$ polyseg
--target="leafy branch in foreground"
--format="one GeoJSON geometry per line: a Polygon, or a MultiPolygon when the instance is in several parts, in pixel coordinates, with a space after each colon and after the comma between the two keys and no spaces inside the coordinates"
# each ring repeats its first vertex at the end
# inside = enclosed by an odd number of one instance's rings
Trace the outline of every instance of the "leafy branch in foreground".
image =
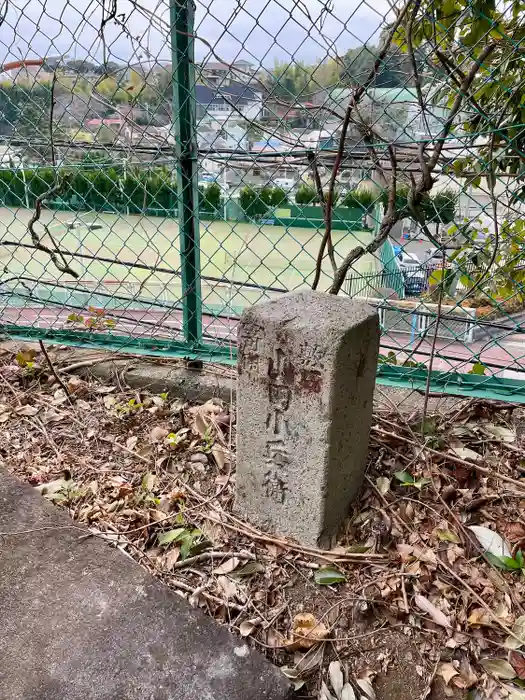
{"type": "Polygon", "coordinates": [[[375,253],[383,244],[397,222],[408,215],[418,223],[426,236],[436,245],[436,241],[428,229],[423,203],[436,182],[436,175],[443,162],[443,150],[449,138],[460,129],[466,153],[474,144],[476,155],[466,165],[479,176],[494,179],[494,160],[499,172],[520,169],[522,161],[520,143],[525,144],[525,127],[518,126],[523,122],[522,108],[525,91],[521,78],[525,64],[525,51],[519,44],[525,37],[525,28],[520,20],[521,5],[515,0],[503,9],[483,0],[473,13],[465,0],[438,6],[429,0],[410,0],[395,11],[396,17],[385,37],[381,50],[369,76],[355,91],[350,99],[342,125],[339,146],[334,160],[325,209],[325,230],[318,254],[313,289],[318,286],[326,248],[330,241],[335,183],[344,154],[347,129],[351,122],[359,127],[377,180],[388,195],[388,204],[377,234],[366,246],[357,246],[350,251],[336,270],[329,291],[334,295],[340,291],[350,267],[365,255],[375,253]],[[374,82],[381,60],[394,45],[408,58],[412,67],[412,81],[424,122],[431,107],[445,108],[447,113],[438,132],[430,134],[417,147],[418,172],[400,172],[396,166],[399,144],[378,139],[372,124],[360,117],[358,107],[367,90],[374,82]],[[409,194],[406,206],[399,207],[395,191],[403,179],[408,180],[409,194]],[[421,55],[427,75],[431,75],[441,87],[431,95],[423,83],[421,55]],[[485,143],[479,144],[480,133],[492,132],[496,135],[485,143]]]}

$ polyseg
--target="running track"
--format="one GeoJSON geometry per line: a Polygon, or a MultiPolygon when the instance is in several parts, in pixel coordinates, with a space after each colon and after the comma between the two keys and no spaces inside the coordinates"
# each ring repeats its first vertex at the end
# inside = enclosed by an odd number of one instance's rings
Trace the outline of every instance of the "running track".
{"type": "MultiPolygon", "coordinates": [[[[433,366],[434,370],[468,372],[475,360],[488,365],[488,373],[495,374],[505,370],[504,376],[517,376],[516,372],[525,372],[525,335],[509,334],[503,341],[485,340],[467,344],[438,337],[433,366]]],[[[140,310],[111,310],[112,317],[116,322],[116,327],[110,333],[120,335],[131,335],[135,337],[156,337],[165,339],[182,340],[182,312],[177,310],[164,311],[140,310]]],[[[72,312],[79,313],[76,309],[45,307],[6,307],[0,311],[0,323],[12,325],[59,329],[72,328],[66,319],[72,312]]],[[[236,342],[238,319],[203,315],[203,334],[206,341],[236,342]]],[[[395,352],[399,363],[412,351],[408,334],[392,332],[382,336],[381,353],[395,352]]],[[[410,359],[428,364],[432,343],[431,338],[420,342],[416,339],[412,347],[417,348],[410,359]]],[[[520,378],[525,378],[525,374],[521,374],[520,378]]]]}

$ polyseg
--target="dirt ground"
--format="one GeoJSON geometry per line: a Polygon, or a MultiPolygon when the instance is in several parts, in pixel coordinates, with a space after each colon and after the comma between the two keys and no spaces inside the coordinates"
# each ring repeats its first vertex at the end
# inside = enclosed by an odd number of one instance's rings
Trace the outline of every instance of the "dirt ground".
{"type": "Polygon", "coordinates": [[[228,401],[185,402],[183,398],[128,388],[123,370],[111,382],[77,376],[69,353],[52,350],[48,358],[38,351],[5,349],[0,357],[0,465],[31,485],[99,537],[137,561],[182,596],[264,652],[295,683],[297,698],[343,699],[336,677],[342,672],[347,697],[374,700],[412,700],[432,697],[525,699],[525,658],[524,563],[521,551],[525,546],[525,488],[524,411],[520,406],[461,400],[434,401],[422,422],[422,402],[380,392],[371,437],[368,469],[362,492],[351,510],[336,547],[329,552],[307,547],[258,530],[233,513],[235,482],[235,409],[228,401]]]}

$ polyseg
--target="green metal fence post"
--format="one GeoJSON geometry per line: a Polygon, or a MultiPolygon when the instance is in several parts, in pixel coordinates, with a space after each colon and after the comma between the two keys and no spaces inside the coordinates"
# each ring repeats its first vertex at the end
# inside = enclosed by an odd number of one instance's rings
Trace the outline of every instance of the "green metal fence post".
{"type": "Polygon", "coordinates": [[[195,6],[192,0],[170,0],[170,13],[173,91],[173,116],[175,148],[177,159],[177,175],[179,206],[179,224],[183,313],[183,330],[186,341],[192,346],[200,345],[202,338],[202,311],[200,265],[200,241],[198,211],[196,118],[195,97],[194,42],[193,35],[195,6]]]}

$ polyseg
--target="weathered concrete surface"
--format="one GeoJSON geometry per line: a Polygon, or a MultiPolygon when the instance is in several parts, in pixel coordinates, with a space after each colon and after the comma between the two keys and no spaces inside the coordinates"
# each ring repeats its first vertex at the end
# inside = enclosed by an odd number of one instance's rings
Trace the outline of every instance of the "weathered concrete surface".
{"type": "Polygon", "coordinates": [[[379,325],[376,311],[365,303],[321,293],[308,291],[284,296],[276,300],[255,305],[243,313],[239,329],[237,408],[237,508],[250,519],[265,529],[295,538],[308,545],[329,546],[340,528],[350,503],[362,484],[366,462],[379,343],[379,325]]]}
{"type": "Polygon", "coordinates": [[[279,700],[288,696],[289,687],[284,676],[242,641],[199,611],[194,610],[182,599],[143,570],[139,565],[97,538],[80,539],[82,532],[69,527],[70,519],[27,486],[0,471],[0,533],[47,528],[14,536],[0,535],[0,700],[255,700],[279,700]]]}

